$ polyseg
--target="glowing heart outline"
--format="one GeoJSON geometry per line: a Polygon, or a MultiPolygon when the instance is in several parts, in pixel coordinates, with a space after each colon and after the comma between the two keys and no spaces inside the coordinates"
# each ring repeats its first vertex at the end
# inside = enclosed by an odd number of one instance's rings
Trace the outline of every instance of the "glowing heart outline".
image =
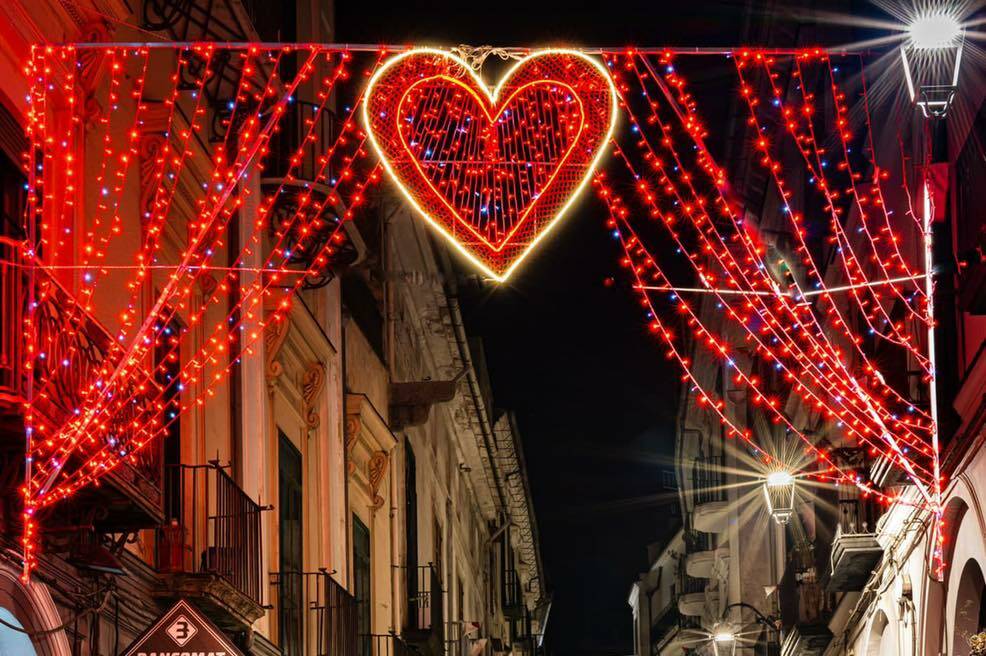
{"type": "MultiPolygon", "coordinates": [[[[372,147],[397,187],[414,209],[464,257],[490,278],[498,282],[505,282],[517,268],[561,221],[589,182],[606,152],[606,146],[611,140],[617,124],[618,95],[610,74],[600,62],[579,50],[559,48],[540,49],[533,51],[513,64],[500,78],[495,87],[490,87],[472,66],[454,53],[436,48],[413,48],[392,57],[373,74],[366,88],[362,109],[363,123],[372,147]],[[595,151],[586,165],[582,179],[570,191],[567,199],[502,272],[495,271],[452,234],[443,223],[429,214],[395,171],[387,154],[377,141],[368,107],[378,82],[391,68],[406,58],[423,54],[448,59],[470,75],[475,87],[470,92],[482,90],[488,103],[479,103],[488,117],[499,115],[508,103],[499,101],[500,92],[513,78],[517,71],[537,58],[564,55],[576,57],[597,70],[609,91],[609,116],[607,130],[595,146],[595,151]]],[[[443,195],[433,190],[438,199],[447,202],[443,195]]],[[[575,138],[569,150],[579,142],[575,138]]],[[[467,227],[469,222],[461,221],[467,227]]]]}

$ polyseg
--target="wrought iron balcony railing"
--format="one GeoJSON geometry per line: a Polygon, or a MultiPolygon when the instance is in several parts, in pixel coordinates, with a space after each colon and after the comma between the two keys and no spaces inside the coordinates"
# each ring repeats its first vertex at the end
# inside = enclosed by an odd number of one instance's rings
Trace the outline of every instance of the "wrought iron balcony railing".
{"type": "Polygon", "coordinates": [[[321,570],[314,572],[280,572],[271,574],[272,606],[276,612],[281,640],[280,648],[284,654],[304,654],[308,656],[348,656],[359,652],[358,621],[357,603],[355,597],[339,584],[328,571],[321,570]]]}
{"type": "MultiPolygon", "coordinates": [[[[22,423],[29,384],[33,386],[32,412],[52,430],[64,426],[89,403],[85,394],[110,358],[118,357],[120,348],[100,322],[80,305],[74,296],[40,264],[34,270],[35,307],[32,319],[38,355],[33,364],[33,378],[28,377],[25,359],[25,321],[31,281],[22,242],[0,237],[0,349],[0,415],[7,424],[22,423]]],[[[123,531],[154,526],[163,518],[162,493],[162,465],[160,443],[155,441],[125,459],[105,475],[105,487],[115,495],[105,507],[111,510],[100,528],[123,531]]],[[[116,436],[119,445],[130,444],[130,435],[142,430],[159,411],[155,403],[160,388],[147,371],[140,370],[116,388],[116,396],[132,400],[109,418],[102,432],[116,436]]],[[[83,453],[74,453],[64,471],[67,475],[85,459],[83,453]]],[[[86,502],[96,497],[108,501],[102,491],[90,488],[79,500],[86,502]]],[[[22,440],[15,445],[5,444],[4,449],[23,448],[22,440]]]]}
{"type": "Polygon", "coordinates": [[[437,655],[444,652],[444,593],[438,569],[433,564],[411,568],[405,568],[407,585],[407,599],[408,605],[403,637],[406,643],[419,653],[437,655]]]}
{"type": "Polygon", "coordinates": [[[492,645],[490,641],[479,636],[479,623],[473,622],[451,621],[446,623],[445,633],[446,637],[445,650],[445,656],[486,656],[492,653],[492,645]]]}
{"type": "Polygon", "coordinates": [[[166,481],[167,507],[181,509],[158,530],[157,555],[157,570],[167,582],[169,596],[204,596],[228,600],[226,607],[214,609],[223,619],[252,622],[263,614],[261,590],[261,570],[262,550],[260,513],[265,510],[248,496],[217,461],[201,465],[176,465],[167,468],[166,481]]]}
{"type": "Polygon", "coordinates": [[[519,574],[516,569],[511,568],[503,570],[502,577],[502,606],[505,614],[512,616],[518,613],[522,613],[524,609],[524,603],[523,588],[519,574]]]}
{"type": "Polygon", "coordinates": [[[290,104],[270,145],[270,153],[266,160],[262,181],[265,191],[276,194],[276,200],[269,215],[269,228],[272,234],[284,233],[282,244],[289,266],[311,268],[313,258],[330,248],[333,268],[318,279],[306,279],[305,288],[318,287],[333,279],[333,269],[351,264],[358,259],[358,252],[353,244],[339,228],[344,210],[334,191],[338,186],[336,162],[332,157],[333,149],[342,132],[342,124],[331,110],[309,102],[297,100],[290,104]]]}
{"type": "Polygon", "coordinates": [[[695,505],[726,500],[724,485],[723,458],[718,456],[711,456],[703,458],[697,458],[694,462],[692,468],[692,494],[695,505]]]}
{"type": "Polygon", "coordinates": [[[838,507],[838,527],[841,534],[867,534],[874,533],[877,517],[872,505],[857,498],[839,500],[838,507]]]}
{"type": "Polygon", "coordinates": [[[412,653],[407,644],[402,637],[394,634],[370,634],[358,636],[358,649],[354,652],[355,656],[408,656],[412,653]]]}
{"type": "Polygon", "coordinates": [[[23,330],[26,277],[22,268],[23,257],[20,242],[4,237],[0,237],[0,307],[3,313],[3,320],[0,324],[0,402],[13,406],[23,402],[24,382],[24,371],[23,330]]]}

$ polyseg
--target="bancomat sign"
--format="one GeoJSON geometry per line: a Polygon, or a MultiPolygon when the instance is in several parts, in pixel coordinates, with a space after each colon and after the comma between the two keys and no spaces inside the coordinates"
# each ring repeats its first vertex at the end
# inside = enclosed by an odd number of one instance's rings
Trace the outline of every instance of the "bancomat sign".
{"type": "Polygon", "coordinates": [[[227,636],[188,602],[180,600],[139,637],[123,652],[123,656],[243,656],[242,652],[234,646],[227,636]]]}

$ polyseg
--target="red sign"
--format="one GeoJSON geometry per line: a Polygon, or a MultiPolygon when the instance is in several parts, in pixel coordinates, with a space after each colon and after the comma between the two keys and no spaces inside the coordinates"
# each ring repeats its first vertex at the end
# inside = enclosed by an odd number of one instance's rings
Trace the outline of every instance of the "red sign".
{"type": "Polygon", "coordinates": [[[123,652],[123,656],[244,656],[241,652],[224,633],[194,607],[185,600],[180,600],[139,637],[123,652]]]}

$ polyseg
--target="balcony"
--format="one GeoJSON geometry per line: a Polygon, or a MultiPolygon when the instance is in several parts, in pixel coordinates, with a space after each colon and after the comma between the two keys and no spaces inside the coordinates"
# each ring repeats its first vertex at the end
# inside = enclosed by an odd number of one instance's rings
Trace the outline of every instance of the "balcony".
{"type": "Polygon", "coordinates": [[[332,156],[335,145],[343,134],[343,125],[332,111],[317,104],[298,100],[288,105],[278,131],[271,141],[271,149],[261,180],[265,194],[279,193],[270,215],[270,228],[272,232],[286,231],[284,248],[290,253],[287,264],[310,269],[312,255],[323,252],[331,239],[333,266],[347,266],[355,262],[359,255],[354,242],[355,229],[343,223],[343,230],[338,230],[343,207],[335,192],[339,172],[332,156]]]}
{"type": "Polygon", "coordinates": [[[516,569],[505,569],[502,573],[501,599],[503,612],[506,617],[512,619],[518,619],[524,616],[526,609],[524,601],[523,589],[519,574],[516,569]]]}
{"type": "Polygon", "coordinates": [[[859,591],[863,589],[871,574],[882,558],[883,549],[878,540],[875,530],[875,517],[869,506],[858,499],[845,499],[839,501],[839,518],[831,553],[831,574],[828,586],[829,592],[859,591]]]}
{"type": "Polygon", "coordinates": [[[705,615],[707,603],[714,604],[718,602],[718,591],[708,592],[706,581],[685,575],[683,579],[677,601],[677,607],[680,614],[688,618],[698,618],[705,615]]]}
{"type": "MultiPolygon", "coordinates": [[[[105,328],[91,315],[77,306],[74,296],[42,267],[36,270],[36,308],[34,316],[39,352],[44,354],[35,364],[34,410],[46,425],[56,427],[64,425],[86,401],[82,394],[108,357],[120,349],[105,328]]],[[[23,461],[24,406],[28,381],[24,366],[23,333],[28,284],[21,243],[0,236],[0,304],[3,320],[0,324],[0,432],[18,437],[0,442],[3,457],[23,461]]],[[[129,532],[158,525],[164,519],[160,442],[154,442],[104,475],[99,486],[86,487],[70,501],[77,507],[98,509],[92,522],[99,532],[129,532]]],[[[126,443],[134,425],[146,425],[155,411],[154,399],[159,388],[146,372],[142,372],[119,391],[125,397],[135,399],[126,411],[113,418],[106,430],[120,435],[121,444],[126,443]]],[[[82,461],[78,455],[64,470],[67,474],[82,461]]]]}
{"type": "Polygon", "coordinates": [[[216,461],[205,465],[180,465],[167,469],[166,494],[169,508],[177,509],[176,516],[158,529],[156,563],[160,585],[155,596],[169,601],[180,598],[192,599],[217,625],[228,631],[242,631],[264,614],[261,592],[261,512],[266,509],[255,502],[243,491],[216,461]]]}
{"type": "Polygon", "coordinates": [[[671,600],[658,614],[651,624],[650,629],[650,640],[652,645],[662,645],[673,640],[679,631],[689,625],[693,624],[699,626],[693,618],[682,615],[679,610],[677,600],[671,600]]]}
{"type": "Polygon", "coordinates": [[[492,644],[488,639],[479,637],[479,627],[478,623],[456,621],[446,623],[446,631],[445,656],[492,656],[492,644]]]}
{"type": "Polygon", "coordinates": [[[723,572],[723,567],[728,564],[729,556],[729,551],[728,547],[718,547],[720,548],[695,552],[687,554],[685,561],[685,565],[686,573],[691,577],[701,579],[712,579],[718,569],[723,572]]]}
{"type": "Polygon", "coordinates": [[[785,637],[781,649],[781,656],[822,656],[832,640],[833,635],[825,624],[816,624],[804,625],[800,624],[794,626],[785,637]]]}
{"type": "Polygon", "coordinates": [[[286,653],[301,653],[311,656],[334,656],[358,653],[359,642],[358,631],[358,615],[356,599],[335,580],[328,571],[321,570],[314,572],[281,572],[271,574],[272,603],[278,622],[279,648],[286,653]]]}
{"type": "Polygon", "coordinates": [[[404,640],[411,649],[422,656],[440,656],[444,654],[445,641],[444,628],[443,590],[437,568],[431,564],[407,569],[408,609],[403,635],[404,640]]]}

